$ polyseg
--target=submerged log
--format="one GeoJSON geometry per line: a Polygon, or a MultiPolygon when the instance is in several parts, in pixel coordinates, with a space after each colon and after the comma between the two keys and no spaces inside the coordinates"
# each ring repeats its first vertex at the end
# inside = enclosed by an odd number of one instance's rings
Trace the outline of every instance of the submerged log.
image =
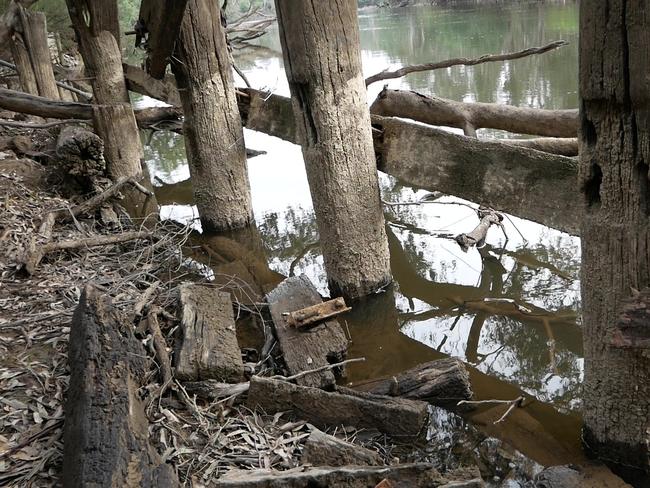
{"type": "Polygon", "coordinates": [[[180,289],[180,317],[183,336],[181,345],[176,354],[176,376],[182,380],[204,380],[211,379],[235,382],[243,379],[244,368],[240,350],[237,342],[235,325],[230,294],[208,287],[190,284],[183,284],[180,289]]]}
{"type": "Polygon", "coordinates": [[[390,378],[373,380],[354,385],[355,389],[378,395],[397,396],[409,399],[426,401],[432,404],[445,407],[455,406],[458,401],[470,399],[473,395],[467,370],[461,360],[451,358],[432,361],[417,366],[390,378]]]}
{"type": "Polygon", "coordinates": [[[358,466],[298,468],[283,471],[265,470],[231,470],[214,482],[215,488],[280,488],[336,487],[355,488],[372,488],[385,479],[390,480],[392,486],[396,488],[425,487],[443,487],[448,481],[429,463],[418,463],[390,466],[358,466]]]}
{"type": "Polygon", "coordinates": [[[163,462],[148,440],[148,422],[138,394],[139,382],[148,369],[143,348],[132,333],[129,321],[112,307],[110,300],[91,284],[86,286],[72,320],[69,347],[70,380],[65,408],[63,479],[63,486],[117,486],[170,487],[179,486],[172,467],[163,462]]]}
{"type": "Polygon", "coordinates": [[[74,125],[70,125],[61,130],[57,140],[56,153],[61,162],[66,173],[73,175],[91,177],[104,174],[106,167],[104,156],[104,145],[102,139],[94,133],[83,127],[74,125]]]}
{"type": "Polygon", "coordinates": [[[378,130],[375,134],[375,148],[378,159],[378,169],[394,176],[406,183],[421,188],[443,192],[475,202],[576,235],[579,233],[579,221],[583,210],[582,201],[575,196],[577,181],[577,163],[573,159],[518,147],[514,147],[495,141],[480,141],[476,139],[454,134],[435,128],[391,118],[373,116],[373,126],[378,130]]]}
{"type": "Polygon", "coordinates": [[[309,464],[313,466],[331,466],[364,465],[375,466],[383,464],[381,458],[377,452],[365,448],[342,440],[334,436],[325,433],[317,429],[314,429],[307,440],[304,447],[301,460],[302,464],[309,464]]]}
{"type": "Polygon", "coordinates": [[[394,438],[414,439],[420,436],[424,431],[428,418],[427,403],[419,401],[370,394],[339,387],[331,393],[318,388],[298,386],[284,381],[253,376],[250,381],[247,404],[251,408],[258,407],[270,414],[291,410],[297,418],[305,420],[321,428],[326,428],[343,425],[359,428],[373,428],[394,438]]]}
{"type": "MultiPolygon", "coordinates": [[[[275,326],[277,338],[287,367],[290,374],[294,374],[340,361],[345,358],[347,350],[347,340],[339,323],[335,320],[328,320],[312,328],[304,330],[292,327],[286,322],[284,314],[320,303],[322,299],[311,282],[306,276],[288,278],[267,295],[267,299],[275,326]]],[[[321,387],[332,387],[335,381],[334,373],[328,370],[315,375],[304,376],[297,381],[299,385],[321,387]]]]}
{"type": "Polygon", "coordinates": [[[488,128],[505,130],[510,132],[555,137],[576,137],[578,125],[578,110],[547,110],[490,103],[465,103],[434,97],[428,97],[417,92],[384,88],[370,107],[372,115],[407,118],[435,126],[449,126],[463,129],[465,135],[475,137],[478,128],[488,128]]]}
{"type": "Polygon", "coordinates": [[[579,146],[577,138],[571,138],[541,137],[542,138],[520,139],[499,139],[499,142],[509,145],[523,147],[549,153],[571,157],[579,156],[579,146]]]}

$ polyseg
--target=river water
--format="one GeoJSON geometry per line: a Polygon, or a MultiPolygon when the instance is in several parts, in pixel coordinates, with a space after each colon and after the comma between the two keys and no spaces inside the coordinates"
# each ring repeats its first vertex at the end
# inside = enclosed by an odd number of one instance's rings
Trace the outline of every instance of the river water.
{"type": "MultiPolygon", "coordinates": [[[[485,249],[462,252],[454,241],[439,234],[470,232],[478,222],[475,212],[465,205],[433,205],[394,207],[385,210],[395,288],[354,307],[344,323],[352,339],[348,357],[366,356],[367,362],[351,365],[347,380],[353,383],[399,372],[428,360],[451,356],[463,360],[470,369],[477,399],[512,399],[524,394],[530,403],[523,414],[503,428],[492,426],[491,410],[480,410],[470,416],[484,431],[506,440],[541,463],[578,460],[580,388],[583,366],[581,333],[578,321],[580,247],[579,238],[513,216],[504,223],[508,240],[496,228],[490,231],[485,249]]],[[[363,67],[365,76],[390,68],[451,58],[514,51],[564,38],[570,45],[550,53],[507,62],[421,73],[388,82],[389,86],[462,101],[498,102],[522,106],[560,109],[577,107],[578,7],[574,2],[521,2],[508,6],[434,7],[364,10],[359,13],[363,67]]],[[[306,273],[324,295],[328,294],[310,195],[299,146],[247,129],[245,135],[247,147],[267,152],[248,161],[255,219],[269,267],[283,276],[306,273]]],[[[146,160],[155,181],[163,217],[185,222],[196,218],[182,136],[159,131],[147,139],[146,160]]],[[[259,41],[263,48],[237,53],[237,62],[254,87],[289,96],[276,29],[259,41]]],[[[380,174],[382,198],[391,202],[416,200],[424,194],[385,174],[380,174]]],[[[480,130],[479,138],[504,137],[497,131],[480,130]]],[[[379,82],[368,90],[370,102],[383,86],[379,82]]],[[[454,197],[442,197],[439,202],[463,202],[454,197]]]]}

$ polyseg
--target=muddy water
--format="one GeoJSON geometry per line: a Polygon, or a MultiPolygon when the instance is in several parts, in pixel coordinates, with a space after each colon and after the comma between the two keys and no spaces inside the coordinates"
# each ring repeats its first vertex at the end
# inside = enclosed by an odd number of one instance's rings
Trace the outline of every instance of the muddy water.
{"type": "MultiPolygon", "coordinates": [[[[485,432],[509,441],[513,446],[543,464],[580,460],[578,410],[583,363],[578,319],[580,239],[512,216],[505,223],[506,236],[491,229],[485,249],[464,252],[447,236],[469,231],[479,222],[473,210],[454,197],[440,197],[440,204],[388,208],[386,214],[395,287],[356,306],[343,322],[352,339],[350,356],[365,356],[367,361],[350,367],[348,381],[356,382],[396,373],[425,361],[450,356],[462,359],[470,367],[473,387],[479,399],[512,399],[524,394],[530,404],[497,427],[491,423],[503,413],[504,407],[480,409],[469,416],[485,432]]],[[[473,57],[490,52],[513,51],[562,38],[572,43],[557,52],[506,63],[423,73],[392,82],[388,85],[459,100],[503,103],[546,108],[577,108],[577,7],[574,3],[533,3],[505,7],[437,8],[428,7],[360,12],[363,63],[366,76],[386,68],[462,56],[473,57]]],[[[299,147],[263,134],[246,131],[246,147],[267,152],[248,161],[257,231],[247,241],[254,254],[269,263],[269,284],[282,275],[307,274],[324,295],[328,294],[311,201],[299,147]]],[[[196,218],[182,138],[159,132],[148,141],[147,158],[164,216],[183,222],[196,218]]],[[[276,32],[271,32],[262,49],[241,53],[237,62],[254,86],[288,95],[276,32]]],[[[382,199],[389,201],[413,201],[425,194],[381,173],[382,199]]],[[[495,131],[481,131],[480,137],[495,137],[495,131]]],[[[370,99],[381,89],[380,85],[371,87],[370,99]]]]}

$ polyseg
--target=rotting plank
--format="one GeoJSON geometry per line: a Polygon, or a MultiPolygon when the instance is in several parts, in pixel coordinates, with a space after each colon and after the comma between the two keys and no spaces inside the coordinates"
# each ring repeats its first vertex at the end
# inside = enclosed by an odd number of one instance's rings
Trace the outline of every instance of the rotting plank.
{"type": "MultiPolygon", "coordinates": [[[[287,325],[283,314],[321,303],[322,299],[313,285],[305,275],[287,278],[268,294],[267,297],[279,344],[283,353],[285,362],[290,374],[313,369],[343,360],[347,351],[347,340],[341,327],[336,320],[329,320],[307,329],[300,329],[287,325]]],[[[303,376],[295,381],[302,386],[329,387],[333,385],[335,381],[334,373],[330,369],[317,374],[303,376]]]]}
{"type": "Polygon", "coordinates": [[[198,380],[213,379],[236,382],[243,379],[243,363],[236,336],[235,325],[230,294],[214,288],[191,284],[183,284],[180,289],[180,313],[183,338],[176,355],[176,376],[182,380],[198,380]]]}

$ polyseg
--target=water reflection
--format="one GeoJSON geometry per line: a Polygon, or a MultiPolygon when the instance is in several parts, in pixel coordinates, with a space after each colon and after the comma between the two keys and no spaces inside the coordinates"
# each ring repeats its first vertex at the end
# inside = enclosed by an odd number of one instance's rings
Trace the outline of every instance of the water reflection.
{"type": "MultiPolygon", "coordinates": [[[[579,304],[580,239],[512,216],[504,221],[507,238],[496,229],[489,231],[486,248],[465,253],[447,236],[470,231],[478,222],[472,203],[443,196],[436,205],[390,207],[385,211],[395,287],[358,305],[344,321],[352,337],[350,356],[366,356],[367,362],[350,366],[349,382],[394,374],[423,362],[452,355],[468,363],[477,398],[515,398],[523,392],[540,401],[517,413],[510,426],[498,434],[529,455],[537,437],[539,448],[534,458],[541,462],[572,459],[568,452],[578,448],[578,419],[573,415],[561,416],[546,401],[565,412],[577,409],[582,371],[581,335],[576,316],[579,304]]],[[[475,8],[468,10],[423,7],[366,12],[360,16],[364,69],[368,75],[390,66],[418,63],[458,56],[474,57],[485,53],[517,50],[563,38],[573,43],[557,52],[512,62],[418,74],[389,84],[459,100],[495,101],[549,108],[574,108],[577,104],[577,6],[563,7],[541,3],[475,8]]],[[[324,295],[328,290],[300,147],[266,135],[245,130],[246,146],[268,152],[248,161],[254,212],[259,232],[255,254],[266,258],[269,284],[283,276],[306,273],[324,295]]],[[[185,221],[196,219],[182,137],[157,132],[146,147],[146,156],[162,207],[162,217],[185,221]]],[[[265,50],[237,58],[253,85],[288,95],[277,38],[268,37],[265,50]]],[[[424,194],[386,175],[380,175],[382,198],[388,201],[415,201],[424,194]]],[[[473,419],[490,432],[490,418],[496,414],[490,409],[477,412],[473,419]]],[[[200,238],[202,246],[212,246],[210,238],[200,238]]]]}

